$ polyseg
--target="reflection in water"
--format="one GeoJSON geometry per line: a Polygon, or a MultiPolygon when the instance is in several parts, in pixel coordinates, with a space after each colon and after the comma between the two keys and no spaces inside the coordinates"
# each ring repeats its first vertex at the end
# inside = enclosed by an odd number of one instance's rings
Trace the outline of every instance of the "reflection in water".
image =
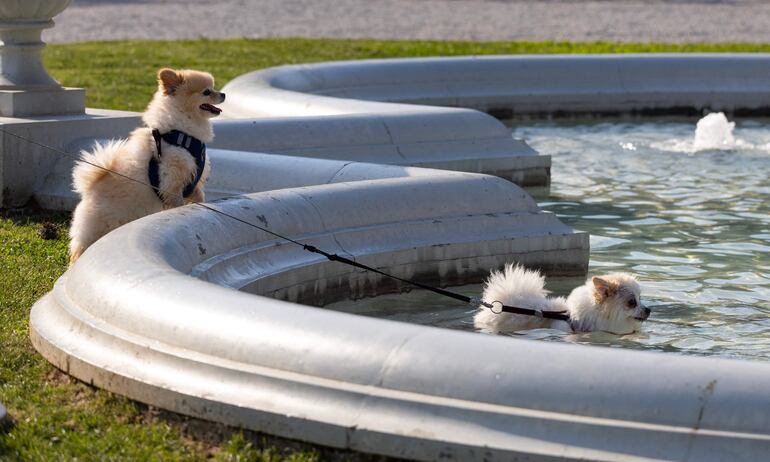
{"type": "MultiPolygon", "coordinates": [[[[694,120],[649,123],[631,122],[553,124],[546,122],[515,126],[514,137],[526,139],[540,153],[553,155],[551,195],[538,198],[542,207],[557,214],[564,223],[591,233],[590,274],[624,270],[638,275],[643,288],[642,297],[653,312],[641,333],[620,337],[600,333],[569,335],[546,329],[517,334],[527,338],[597,344],[619,347],[761,359],[770,359],[770,170],[770,131],[765,130],[765,121],[738,121],[730,150],[697,150],[693,139],[694,120]]],[[[332,305],[336,309],[384,318],[473,331],[472,312],[452,301],[421,292],[332,305]]],[[[566,294],[582,280],[550,280],[548,286],[556,294],[566,294]]],[[[480,294],[480,287],[467,286],[459,289],[468,294],[480,294]]]]}

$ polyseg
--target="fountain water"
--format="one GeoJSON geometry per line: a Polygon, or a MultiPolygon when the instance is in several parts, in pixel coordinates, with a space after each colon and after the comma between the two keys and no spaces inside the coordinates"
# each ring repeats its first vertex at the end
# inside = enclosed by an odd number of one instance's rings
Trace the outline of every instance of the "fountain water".
{"type": "Polygon", "coordinates": [[[708,114],[697,122],[693,146],[694,151],[698,151],[716,149],[729,149],[735,147],[736,141],[733,135],[733,131],[735,127],[735,122],[730,122],[723,112],[708,114]]]}

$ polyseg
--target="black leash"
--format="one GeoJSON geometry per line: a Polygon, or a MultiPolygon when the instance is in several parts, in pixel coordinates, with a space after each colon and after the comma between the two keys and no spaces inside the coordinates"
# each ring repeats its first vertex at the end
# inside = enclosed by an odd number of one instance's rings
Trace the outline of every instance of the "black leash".
{"type": "MultiPolygon", "coordinates": [[[[483,306],[490,309],[493,313],[498,314],[503,312],[565,321],[569,322],[569,315],[563,311],[547,311],[509,306],[499,301],[485,302],[477,297],[470,297],[447,290],[431,286],[396,276],[368,266],[339,255],[326,252],[312,245],[305,244],[224,212],[199,202],[192,204],[222,215],[262,231],[278,238],[302,247],[304,250],[324,256],[330,261],[342,263],[368,271],[460,301],[470,304],[474,307],[483,306]]],[[[74,159],[129,180],[152,188],[156,193],[160,193],[159,187],[155,186],[108,169],[104,167],[84,160],[81,157],[8,131],[0,127],[0,131],[4,133],[33,144],[67,156],[74,159]]],[[[160,140],[154,136],[158,145],[160,140]]]]}
{"type": "Polygon", "coordinates": [[[498,301],[494,301],[490,303],[485,302],[477,297],[470,297],[443,289],[427,285],[410,280],[404,279],[357,262],[337,254],[330,254],[311,245],[301,244],[305,250],[322,255],[329,260],[338,262],[363,269],[372,272],[436,293],[460,301],[471,304],[475,307],[482,306],[488,308],[497,314],[504,312],[553,319],[568,321],[570,320],[569,315],[562,311],[544,311],[540,310],[516,307],[505,305],[498,301]]]}

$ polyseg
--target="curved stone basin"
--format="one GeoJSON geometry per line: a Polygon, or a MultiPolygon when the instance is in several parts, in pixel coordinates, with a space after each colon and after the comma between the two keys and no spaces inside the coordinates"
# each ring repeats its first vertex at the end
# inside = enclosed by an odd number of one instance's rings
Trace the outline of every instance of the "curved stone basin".
{"type": "MultiPolygon", "coordinates": [[[[503,460],[689,460],[762,459],[770,449],[770,365],[520,340],[373,319],[299,305],[291,301],[315,304],[401,290],[397,284],[323,259],[261,232],[193,205],[154,215],[120,228],[97,242],[31,311],[31,337],[36,348],[54,364],[82,380],[170,410],[321,444],[416,459],[503,460]]],[[[489,269],[514,258],[553,274],[585,273],[588,254],[587,236],[562,225],[553,215],[542,212],[520,188],[498,177],[418,168],[212,150],[214,174],[208,187],[211,198],[264,190],[217,202],[214,206],[239,218],[397,274],[444,286],[476,281],[489,269]]],[[[464,127],[497,133],[496,121],[485,114],[463,109],[411,107],[392,113],[340,112],[331,120],[305,117],[299,91],[265,88],[256,91],[244,110],[251,119],[222,122],[234,149],[254,150],[263,121],[287,137],[295,123],[297,139],[269,138],[290,151],[293,141],[301,146],[289,155],[309,156],[313,132],[324,126],[324,157],[334,159],[335,139],[348,156],[405,143],[442,138],[446,147],[456,138],[470,160],[474,135],[453,135],[464,127]],[[293,108],[279,115],[301,115],[264,121],[250,112],[281,100],[293,108]],[[393,122],[404,130],[395,144],[366,142],[393,122]],[[360,130],[342,140],[352,125],[360,130]]],[[[723,71],[724,78],[688,101],[691,111],[716,103],[722,93],[762,90],[756,70],[770,65],[763,54],[744,71],[723,71]]],[[[704,67],[669,60],[655,71],[678,81],[696,80],[704,67]]],[[[273,70],[299,83],[336,64],[273,70]]],[[[310,94],[310,100],[374,110],[386,104],[310,94]]],[[[424,60],[426,70],[437,64],[433,86],[423,86],[426,98],[444,88],[442,60],[424,60]]],[[[755,93],[756,100],[740,97],[732,109],[765,107],[765,94],[755,93]]],[[[600,58],[629,72],[645,60],[600,58]]],[[[628,93],[659,98],[638,83],[623,82],[628,93]]],[[[535,57],[528,63],[544,73],[560,63],[535,57]]],[[[725,67],[727,58],[699,56],[707,68],[725,67]]],[[[623,111],[650,106],[642,99],[617,107],[623,111]]],[[[250,95],[246,87],[240,92],[228,87],[228,101],[250,95]]],[[[498,58],[503,61],[527,68],[525,58],[498,58]]],[[[349,63],[355,70],[379,63],[349,63]]],[[[670,88],[669,96],[688,87],[684,84],[670,88]]],[[[343,78],[347,70],[331,72],[343,78]]]]}
{"type": "MultiPolygon", "coordinates": [[[[327,261],[259,231],[196,207],[184,207],[127,224],[96,243],[34,308],[31,319],[33,344],[53,363],[80,379],[167,409],[328,445],[430,460],[438,457],[504,459],[516,455],[616,461],[630,455],[651,459],[711,460],[727,448],[753,454],[768,449],[766,382],[770,365],[543,343],[390,322],[297,305],[222,287],[227,286],[287,299],[333,299],[395,289],[375,276],[327,261]]],[[[342,183],[253,194],[216,203],[218,209],[331,251],[339,252],[401,276],[422,278],[432,273],[437,284],[464,282],[513,256],[524,261],[552,248],[556,267],[569,263],[559,251],[581,239],[565,226],[557,237],[552,230],[555,217],[541,213],[519,189],[497,178],[450,174],[430,178],[399,178],[342,183]],[[429,209],[436,196],[456,204],[459,196],[500,194],[504,200],[479,208],[472,199],[464,213],[437,226],[433,222],[447,211],[429,209]],[[514,228],[522,216],[543,221],[542,234],[534,227],[514,228]],[[375,201],[380,205],[376,219],[361,212],[361,205],[375,201]]],[[[578,251],[571,263],[580,265],[585,255],[578,251]]]]}

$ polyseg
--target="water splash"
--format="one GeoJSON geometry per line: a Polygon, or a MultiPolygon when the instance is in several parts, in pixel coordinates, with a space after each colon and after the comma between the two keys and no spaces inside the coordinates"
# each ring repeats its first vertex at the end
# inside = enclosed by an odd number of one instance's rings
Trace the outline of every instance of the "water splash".
{"type": "Polygon", "coordinates": [[[723,112],[708,114],[697,122],[694,138],[690,139],[674,139],[651,143],[650,147],[663,151],[678,152],[691,154],[703,151],[725,151],[737,149],[748,150],[758,149],[765,151],[770,145],[757,146],[740,139],[736,139],[733,133],[735,123],[728,120],[723,112]]]}
{"type": "Polygon", "coordinates": [[[733,131],[735,127],[735,122],[730,122],[723,112],[717,113],[710,113],[697,122],[695,134],[692,147],[694,151],[711,150],[719,150],[732,149],[736,147],[736,141],[733,135],[733,131]]]}

